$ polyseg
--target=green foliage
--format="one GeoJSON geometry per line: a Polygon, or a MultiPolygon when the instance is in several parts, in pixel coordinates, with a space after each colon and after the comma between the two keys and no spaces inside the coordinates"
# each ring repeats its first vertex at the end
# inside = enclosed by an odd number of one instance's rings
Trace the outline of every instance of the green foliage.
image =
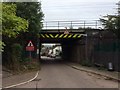
{"type": "Polygon", "coordinates": [[[103,17],[106,17],[99,20],[101,21],[103,26],[104,26],[104,29],[106,29],[113,32],[113,34],[114,32],[119,39],[120,37],[120,16],[114,16],[116,15],[112,16],[114,15],[110,15],[106,16],[103,17]]]}
{"type": "MultiPolygon", "coordinates": [[[[2,19],[1,21],[2,17],[2,3],[0,1],[0,39],[2,35],[2,19]]],[[[2,52],[4,48],[5,44],[0,40],[0,52],[2,52]]]]}
{"type": "Polygon", "coordinates": [[[22,52],[22,46],[19,44],[13,44],[12,46],[13,50],[12,48],[14,55],[16,55],[18,57],[20,57],[22,52]]]}
{"type": "Polygon", "coordinates": [[[33,60],[30,58],[24,58],[20,60],[22,61],[20,62],[24,63],[31,62],[33,60]]]}
{"type": "Polygon", "coordinates": [[[115,33],[118,38],[120,38],[120,8],[118,8],[118,15],[109,15],[105,16],[102,18],[100,18],[100,22],[101,20],[103,27],[104,25],[104,28],[111,31],[115,33]]]}
{"type": "Polygon", "coordinates": [[[97,68],[99,69],[97,70],[106,70],[105,66],[101,66],[97,68]]]}
{"type": "Polygon", "coordinates": [[[17,8],[17,13],[16,11],[17,15],[18,16],[28,20],[29,24],[29,29],[28,27],[29,33],[31,33],[37,35],[42,27],[43,26],[41,21],[43,20],[43,16],[44,16],[41,10],[41,4],[38,2],[16,2],[17,8]]]}
{"type": "Polygon", "coordinates": [[[81,65],[91,67],[92,65],[92,63],[88,60],[83,60],[81,63],[81,65]]]}
{"type": "Polygon", "coordinates": [[[16,56],[16,58],[19,62],[21,60],[22,50],[22,46],[19,44],[13,44],[12,47],[12,54],[15,58],[16,56]]]}
{"type": "MultiPolygon", "coordinates": [[[[2,15],[2,19],[0,16],[0,18],[2,21],[2,31],[3,41],[5,44],[6,45],[4,49],[3,56],[3,62],[6,66],[15,68],[15,67],[22,67],[23,62],[27,63],[31,61],[28,59],[24,59],[25,57],[26,52],[25,49],[24,49],[29,40],[32,40],[35,47],[37,46],[37,43],[38,35],[42,27],[42,22],[41,22],[43,19],[43,14],[41,10],[41,4],[37,2],[6,2],[2,3],[2,9],[3,7],[2,15]],[[20,43],[20,46],[18,44],[17,45],[13,43],[20,43]],[[22,54],[22,59],[21,56],[21,52],[22,54]],[[20,47],[22,45],[22,48],[20,47]],[[22,53],[21,51],[22,50],[22,53]]],[[[33,54],[37,52],[35,51],[31,53],[33,54]]],[[[19,70],[19,68],[17,68],[15,69],[19,70]]]]}
{"type": "Polygon", "coordinates": [[[21,65],[21,71],[26,71],[39,70],[40,69],[39,62],[36,60],[31,59],[33,58],[23,58],[20,63],[21,65]]]}
{"type": "Polygon", "coordinates": [[[2,3],[0,1],[0,35],[2,32],[2,3]]]}
{"type": "Polygon", "coordinates": [[[17,35],[21,32],[26,32],[28,27],[28,22],[24,19],[20,17],[16,16],[16,5],[15,4],[3,3],[2,6],[2,34],[9,37],[17,37],[17,35]]]}
{"type": "MultiPolygon", "coordinates": [[[[16,10],[17,16],[18,16],[27,20],[28,20],[29,24],[28,31],[27,33],[21,33],[17,39],[18,39],[19,43],[20,43],[24,46],[26,46],[26,45],[30,39],[32,41],[35,47],[37,47],[38,39],[40,30],[42,29],[43,25],[41,21],[43,20],[43,16],[44,16],[41,9],[41,3],[37,2],[17,2],[15,3],[17,6],[17,12],[16,10]]],[[[36,48],[35,50],[32,54],[32,57],[36,57],[37,56],[36,52],[36,48]]]]}
{"type": "Polygon", "coordinates": [[[100,19],[100,21],[101,21],[103,26],[104,26],[105,29],[113,29],[111,30],[116,29],[117,29],[117,20],[118,20],[117,16],[107,15],[106,17],[105,15],[103,19],[100,19]]]}
{"type": "Polygon", "coordinates": [[[17,72],[20,68],[20,61],[22,57],[21,58],[22,54],[22,46],[19,44],[13,44],[12,47],[12,63],[10,64],[14,64],[13,65],[12,69],[15,70],[17,70],[17,72]]]}
{"type": "Polygon", "coordinates": [[[1,41],[0,42],[0,52],[2,52],[4,48],[5,44],[1,41]]]}
{"type": "Polygon", "coordinates": [[[21,67],[22,71],[26,71],[25,72],[27,71],[38,70],[40,69],[39,62],[35,61],[31,61],[29,62],[23,62],[21,67]]]}

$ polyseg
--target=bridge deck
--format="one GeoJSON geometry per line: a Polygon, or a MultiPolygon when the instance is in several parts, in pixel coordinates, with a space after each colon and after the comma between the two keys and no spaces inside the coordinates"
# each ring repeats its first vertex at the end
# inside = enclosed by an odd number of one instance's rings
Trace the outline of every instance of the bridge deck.
{"type": "Polygon", "coordinates": [[[43,29],[39,32],[42,33],[64,33],[66,30],[71,33],[83,33],[87,31],[99,31],[101,29],[43,29]]]}

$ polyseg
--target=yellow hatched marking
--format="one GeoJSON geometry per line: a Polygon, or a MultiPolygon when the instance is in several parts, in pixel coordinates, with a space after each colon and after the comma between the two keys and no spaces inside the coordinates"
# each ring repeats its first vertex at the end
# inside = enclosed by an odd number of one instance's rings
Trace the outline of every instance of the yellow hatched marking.
{"type": "Polygon", "coordinates": [[[50,38],[49,35],[45,34],[47,38],[50,38]]]}
{"type": "Polygon", "coordinates": [[[46,37],[42,34],[40,35],[44,38],[46,37]]]}
{"type": "Polygon", "coordinates": [[[71,38],[73,34],[71,34],[67,37],[70,38],[71,38]]]}
{"type": "Polygon", "coordinates": [[[55,37],[51,34],[48,34],[53,38],[55,37]]]}
{"type": "Polygon", "coordinates": [[[61,37],[65,34],[62,34],[58,37],[61,38],[63,38],[61,37]]]}
{"type": "Polygon", "coordinates": [[[57,38],[59,35],[60,34],[56,34],[55,38],[57,38]]]}
{"type": "Polygon", "coordinates": [[[78,38],[79,38],[83,35],[79,34],[78,38]]]}
{"type": "Polygon", "coordinates": [[[66,38],[68,35],[69,34],[65,34],[63,38],[66,38]]]}
{"type": "Polygon", "coordinates": [[[76,38],[78,34],[74,34],[73,38],[76,38]]]}

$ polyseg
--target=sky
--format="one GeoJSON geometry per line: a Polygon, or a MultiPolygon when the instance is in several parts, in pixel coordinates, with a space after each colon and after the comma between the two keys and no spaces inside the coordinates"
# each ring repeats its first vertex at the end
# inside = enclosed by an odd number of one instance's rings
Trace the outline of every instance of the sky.
{"type": "Polygon", "coordinates": [[[117,13],[117,9],[116,11],[117,5],[115,4],[119,2],[119,0],[39,0],[42,4],[42,10],[44,14],[45,18],[44,16],[44,21],[70,21],[74,20],[72,21],[79,20],[100,20],[98,19],[103,17],[101,16],[104,16],[108,14],[113,14],[117,13]]]}
{"type": "Polygon", "coordinates": [[[116,3],[118,3],[119,0],[40,0],[42,4],[42,10],[44,14],[44,21],[57,21],[66,20],[64,21],[70,20],[68,21],[77,20],[97,20],[103,16],[107,15],[108,14],[113,14],[117,13],[117,9],[116,11],[117,6],[116,3]]]}

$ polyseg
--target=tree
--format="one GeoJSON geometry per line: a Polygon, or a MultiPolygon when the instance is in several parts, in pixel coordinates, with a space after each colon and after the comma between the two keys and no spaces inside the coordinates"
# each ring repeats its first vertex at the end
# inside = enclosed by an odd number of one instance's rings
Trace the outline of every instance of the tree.
{"type": "Polygon", "coordinates": [[[106,17],[105,15],[103,19],[100,19],[102,23],[102,25],[103,25],[105,29],[116,29],[116,17],[115,16],[107,15],[106,17]]]}
{"type": "MultiPolygon", "coordinates": [[[[9,37],[14,37],[14,38],[21,32],[26,32],[28,27],[28,22],[24,19],[16,16],[16,5],[15,4],[3,3],[1,5],[0,3],[0,8],[1,6],[2,10],[0,10],[2,14],[0,17],[0,21],[2,22],[0,22],[2,26],[1,25],[2,29],[0,32],[0,35],[3,35],[9,37]]],[[[0,51],[2,51],[4,45],[5,47],[5,45],[1,40],[0,42],[0,51]]]]}
{"type": "Polygon", "coordinates": [[[16,3],[17,7],[17,13],[16,11],[17,15],[18,16],[19,16],[23,18],[28,20],[29,24],[28,31],[29,29],[29,33],[31,33],[38,34],[40,30],[42,27],[42,22],[41,22],[43,19],[43,14],[41,10],[41,4],[38,2],[20,2],[22,3],[18,2],[16,3]]]}
{"type": "MultiPolygon", "coordinates": [[[[0,18],[2,22],[2,33],[0,33],[4,36],[9,37],[9,39],[12,37],[16,38],[18,34],[19,35],[21,32],[26,32],[28,27],[28,21],[24,19],[17,16],[16,15],[16,5],[14,4],[7,3],[3,3],[2,6],[2,18],[0,18]]],[[[4,47],[1,47],[6,45],[2,42],[1,41],[0,47],[2,48],[4,47]]],[[[4,41],[4,40],[2,41],[7,42],[9,41],[4,41]]]]}
{"type": "Polygon", "coordinates": [[[24,19],[20,17],[16,16],[16,5],[15,4],[3,3],[2,6],[2,11],[3,9],[2,16],[2,34],[9,37],[15,37],[19,34],[21,33],[19,32],[26,32],[28,27],[28,22],[24,19]]]}
{"type": "MultiPolygon", "coordinates": [[[[120,9],[118,5],[118,14],[119,15],[111,15],[103,16],[103,18],[100,18],[100,22],[101,21],[103,26],[105,27],[103,28],[109,30],[113,32],[118,36],[116,37],[120,38],[120,9]]],[[[119,2],[118,4],[119,6],[120,5],[119,2]]]]}
{"type": "Polygon", "coordinates": [[[15,38],[19,37],[17,36],[20,35],[21,32],[27,32],[28,30],[28,21],[25,19],[17,16],[16,13],[16,4],[10,3],[6,2],[8,3],[2,3],[2,18],[0,18],[2,22],[2,33],[3,39],[2,37],[3,41],[2,39],[3,42],[0,42],[0,49],[3,49],[2,45],[3,46],[4,44],[5,48],[4,46],[4,51],[2,55],[3,55],[3,64],[9,67],[8,65],[13,65],[12,58],[12,56],[16,56],[11,52],[13,52],[12,45],[14,45],[15,41],[16,43],[15,38]]]}
{"type": "Polygon", "coordinates": [[[37,47],[38,39],[40,30],[41,30],[43,26],[41,21],[43,20],[43,16],[44,16],[41,9],[41,3],[37,2],[17,2],[15,3],[17,6],[17,12],[16,10],[17,16],[18,16],[23,18],[27,20],[28,20],[29,24],[28,31],[27,33],[21,33],[18,38],[18,40],[25,48],[25,46],[28,42],[29,40],[33,40],[32,41],[35,46],[36,47],[37,47]]]}

